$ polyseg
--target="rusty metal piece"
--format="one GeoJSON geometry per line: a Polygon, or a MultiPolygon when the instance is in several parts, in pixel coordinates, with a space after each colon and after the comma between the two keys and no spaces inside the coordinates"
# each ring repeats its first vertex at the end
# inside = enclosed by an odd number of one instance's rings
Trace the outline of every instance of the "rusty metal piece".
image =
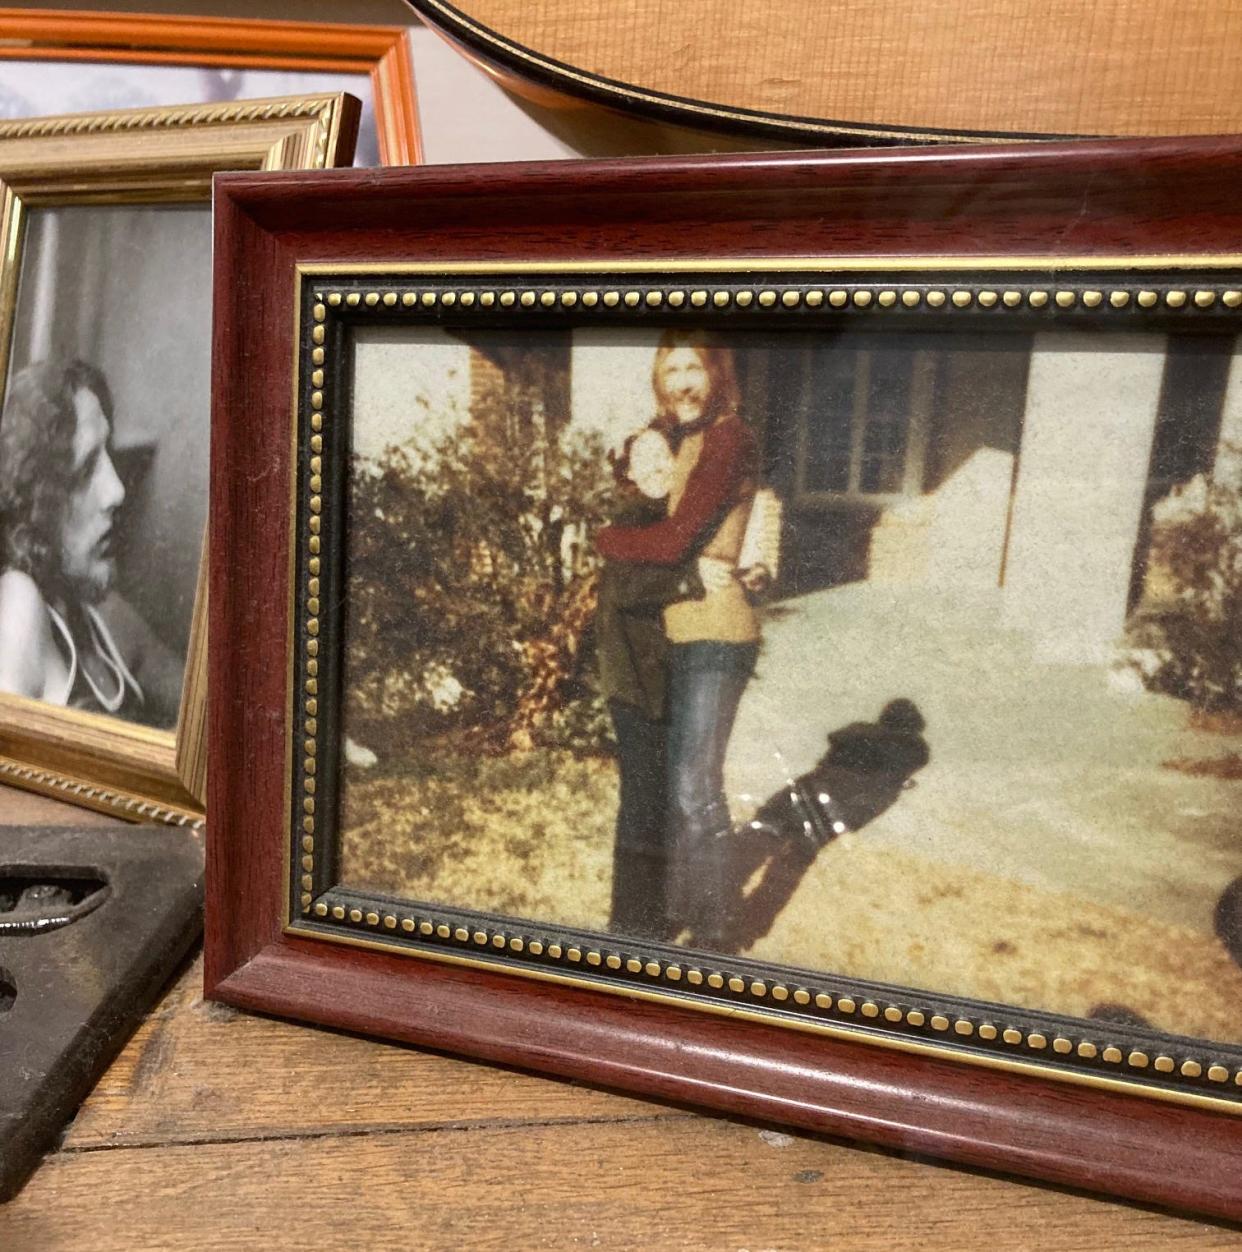
{"type": "Polygon", "coordinates": [[[0,827],[0,1202],[13,1196],[127,1038],[200,931],[203,858],[201,838],[189,830],[119,825],[92,828],[0,827]]]}

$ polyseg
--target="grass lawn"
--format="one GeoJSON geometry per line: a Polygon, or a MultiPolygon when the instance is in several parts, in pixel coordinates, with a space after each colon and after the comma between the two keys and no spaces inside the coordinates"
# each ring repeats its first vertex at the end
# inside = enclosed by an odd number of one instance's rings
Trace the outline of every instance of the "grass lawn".
{"type": "Polygon", "coordinates": [[[535,751],[513,756],[426,754],[403,772],[347,771],[342,807],[342,874],[346,882],[409,898],[595,929],[607,927],[617,773],[608,759],[578,758],[563,752],[535,751]]]}
{"type": "MultiPolygon", "coordinates": [[[[1165,1030],[1218,1040],[1242,1040],[1242,972],[1214,935],[1072,892],[1037,886],[982,869],[921,857],[883,837],[878,824],[829,843],[802,873],[782,907],[746,950],[753,957],[851,976],[1084,1017],[1120,1007],[1165,1030]]],[[[342,877],[347,883],[402,897],[595,930],[607,929],[616,780],[613,762],[546,750],[504,757],[421,755],[416,766],[348,772],[343,802],[342,877]]],[[[746,905],[756,900],[773,865],[758,857],[747,883],[746,905]]]]}

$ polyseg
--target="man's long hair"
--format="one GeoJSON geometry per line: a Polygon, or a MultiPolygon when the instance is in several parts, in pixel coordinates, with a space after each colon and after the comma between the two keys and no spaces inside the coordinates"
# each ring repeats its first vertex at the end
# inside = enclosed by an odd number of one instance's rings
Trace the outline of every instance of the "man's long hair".
{"type": "Polygon", "coordinates": [[[13,376],[0,421],[0,572],[12,568],[26,573],[46,592],[58,590],[62,577],[62,533],[64,517],[73,484],[73,447],[77,428],[76,393],[83,388],[94,393],[110,426],[113,412],[111,392],[101,371],[87,362],[76,360],[67,363],[44,361],[28,365],[13,376]]]}
{"type": "Polygon", "coordinates": [[[696,352],[702,361],[709,379],[709,392],[704,414],[705,423],[709,424],[722,416],[736,414],[741,403],[733,351],[713,332],[698,329],[666,331],[660,339],[653,363],[652,384],[658,408],[657,422],[662,424],[669,421],[676,425],[662,383],[664,362],[671,353],[682,348],[688,348],[696,352]]]}

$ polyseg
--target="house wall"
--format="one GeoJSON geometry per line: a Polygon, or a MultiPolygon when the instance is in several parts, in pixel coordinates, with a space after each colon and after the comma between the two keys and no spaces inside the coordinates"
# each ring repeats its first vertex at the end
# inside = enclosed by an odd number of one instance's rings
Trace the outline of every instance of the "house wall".
{"type": "Polygon", "coordinates": [[[1004,624],[1028,635],[1037,655],[1051,661],[1094,662],[1109,658],[1141,591],[1149,603],[1163,584],[1150,559],[1152,509],[1188,480],[1213,469],[1242,486],[1242,354],[1235,341],[1216,335],[1096,335],[1068,331],[942,344],[922,493],[874,505],[798,501],[790,474],[782,593],[795,594],[860,579],[894,585],[1000,588],[1004,624]]]}
{"type": "Polygon", "coordinates": [[[370,460],[381,459],[389,448],[429,450],[452,436],[470,414],[472,376],[469,349],[438,327],[411,327],[378,325],[358,327],[353,337],[351,432],[353,453],[370,460]]]}
{"type": "Polygon", "coordinates": [[[1080,663],[1106,661],[1125,626],[1136,542],[1145,508],[1145,495],[1165,363],[1166,335],[1127,334],[1087,340],[1072,331],[1037,334],[1030,364],[1020,462],[1015,485],[1003,593],[1002,621],[1027,633],[1040,659],[1080,663]]]}
{"type": "Polygon", "coordinates": [[[477,423],[481,414],[493,414],[503,409],[506,386],[505,374],[499,363],[472,346],[469,350],[469,422],[477,423]]]}
{"type": "Polygon", "coordinates": [[[1031,338],[1027,335],[998,335],[992,332],[973,341],[961,334],[920,336],[920,346],[938,354],[923,472],[924,491],[895,502],[813,502],[798,498],[792,449],[796,437],[795,406],[789,398],[770,406],[767,439],[769,478],[787,502],[781,592],[799,594],[846,582],[865,580],[897,585],[956,584],[995,587],[1000,581],[1015,453],[1019,443],[1031,338]]]}
{"type": "Polygon", "coordinates": [[[1232,485],[1236,489],[1242,491],[1242,347],[1235,344],[1227,379],[1219,438],[1214,460],[1214,476],[1218,482],[1232,485]]]}
{"type": "Polygon", "coordinates": [[[929,443],[926,488],[934,492],[948,482],[980,449],[993,449],[1011,457],[1017,454],[1032,338],[1024,336],[994,336],[997,342],[988,347],[967,348],[957,347],[943,355],[936,398],[936,420],[929,443]]]}

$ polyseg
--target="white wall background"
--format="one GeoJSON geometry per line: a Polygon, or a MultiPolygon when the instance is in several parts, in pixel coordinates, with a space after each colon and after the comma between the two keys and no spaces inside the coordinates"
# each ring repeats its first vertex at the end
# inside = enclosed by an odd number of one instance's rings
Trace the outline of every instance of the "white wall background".
{"type": "MultiPolygon", "coordinates": [[[[492,162],[740,149],[747,143],[651,122],[629,119],[603,109],[585,108],[559,112],[518,100],[419,22],[412,8],[398,0],[300,0],[293,6],[283,0],[126,0],[122,7],[132,13],[315,22],[404,25],[411,29],[412,59],[425,162],[429,163],[492,162]]],[[[110,12],[118,9],[118,0],[73,0],[68,4],[33,3],[28,6],[51,10],[65,8],[110,12]]]]}
{"type": "MultiPolygon", "coordinates": [[[[357,331],[354,342],[353,445],[355,453],[368,458],[377,458],[391,445],[413,452],[438,442],[469,415],[470,349],[439,328],[368,327],[357,331]]],[[[647,424],[654,414],[651,372],[659,331],[624,331],[613,329],[580,329],[573,331],[570,382],[571,422],[576,428],[600,433],[607,447],[618,447],[629,434],[647,424]]]]}

